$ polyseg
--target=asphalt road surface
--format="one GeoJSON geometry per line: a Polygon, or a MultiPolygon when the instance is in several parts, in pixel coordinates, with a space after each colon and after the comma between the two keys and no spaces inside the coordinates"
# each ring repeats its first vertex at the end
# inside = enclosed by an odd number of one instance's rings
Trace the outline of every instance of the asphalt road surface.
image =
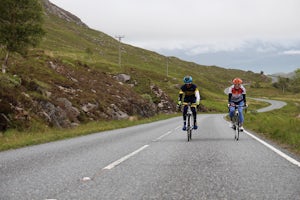
{"type": "Polygon", "coordinates": [[[286,104],[286,102],[275,100],[264,99],[258,98],[251,98],[258,101],[264,101],[270,103],[270,106],[256,110],[259,112],[265,112],[270,111],[275,109],[279,109],[285,106],[286,104]]]}
{"type": "Polygon", "coordinates": [[[227,199],[279,199],[300,200],[300,161],[287,155],[257,138],[247,131],[241,134],[239,142],[234,140],[234,132],[230,127],[223,114],[204,114],[198,113],[198,119],[199,129],[193,133],[192,141],[187,142],[186,134],[182,129],[182,118],[178,117],[153,123],[99,133],[71,139],[2,152],[0,154],[0,200],[16,199],[20,200],[35,199],[39,200],[52,199],[62,200],[77,199],[105,199],[109,200],[118,199],[227,199]]]}

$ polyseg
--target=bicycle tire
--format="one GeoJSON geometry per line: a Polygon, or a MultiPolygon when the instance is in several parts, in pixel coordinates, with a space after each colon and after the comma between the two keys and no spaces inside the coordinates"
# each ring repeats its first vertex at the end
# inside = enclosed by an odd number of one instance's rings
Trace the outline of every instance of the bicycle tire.
{"type": "Polygon", "coordinates": [[[237,133],[236,140],[237,142],[239,140],[240,128],[240,121],[238,115],[237,117],[236,130],[236,135],[237,133]]]}
{"type": "Polygon", "coordinates": [[[187,141],[189,142],[192,138],[192,131],[193,127],[191,125],[191,115],[188,115],[188,119],[187,132],[187,141]]]}
{"type": "Polygon", "coordinates": [[[236,115],[234,115],[233,120],[234,127],[233,128],[235,132],[234,139],[234,140],[238,140],[239,135],[238,130],[239,129],[238,124],[238,116],[236,115]]]}

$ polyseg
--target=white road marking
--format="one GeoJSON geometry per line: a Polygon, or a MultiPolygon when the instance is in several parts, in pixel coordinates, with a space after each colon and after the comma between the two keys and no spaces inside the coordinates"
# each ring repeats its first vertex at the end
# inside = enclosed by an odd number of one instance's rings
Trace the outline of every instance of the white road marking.
{"type": "MultiPolygon", "coordinates": [[[[300,167],[300,162],[296,160],[279,150],[274,147],[266,142],[262,140],[245,130],[243,132],[247,134],[251,137],[264,145],[279,155],[287,160],[293,164],[294,164],[299,167],[300,167]]],[[[226,121],[224,118],[223,119],[226,121]]],[[[229,122],[228,124],[230,124],[229,122]]]]}
{"type": "Polygon", "coordinates": [[[144,146],[129,154],[125,156],[114,162],[103,168],[103,170],[109,169],[107,170],[109,170],[115,167],[126,160],[138,153],[148,147],[150,146],[148,145],[144,145],[144,146]]]}
{"type": "Polygon", "coordinates": [[[172,134],[172,131],[168,131],[168,132],[153,140],[151,141],[156,142],[160,140],[164,137],[170,134],[171,132],[172,134]]]}
{"type": "Polygon", "coordinates": [[[83,176],[82,181],[90,181],[92,179],[89,177],[84,177],[83,176]]]}
{"type": "Polygon", "coordinates": [[[279,155],[287,160],[293,164],[298,165],[296,166],[300,167],[300,162],[299,162],[296,160],[287,155],[281,151],[277,149],[271,145],[262,140],[248,132],[244,130],[244,132],[253,138],[267,147],[279,155]]]}

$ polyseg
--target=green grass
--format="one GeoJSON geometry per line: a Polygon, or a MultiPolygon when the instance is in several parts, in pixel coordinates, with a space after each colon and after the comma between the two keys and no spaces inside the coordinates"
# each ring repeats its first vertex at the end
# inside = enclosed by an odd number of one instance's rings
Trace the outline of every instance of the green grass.
{"type": "Polygon", "coordinates": [[[245,127],[246,127],[254,131],[263,137],[270,139],[283,147],[288,149],[300,155],[300,115],[299,117],[300,111],[300,107],[299,102],[293,101],[288,101],[288,105],[281,109],[275,110],[269,112],[261,113],[255,113],[251,112],[245,115],[245,127]]]}
{"type": "MultiPolygon", "coordinates": [[[[19,148],[27,146],[33,145],[75,137],[83,135],[87,135],[93,133],[120,128],[128,127],[140,124],[148,123],[160,120],[162,120],[181,115],[180,113],[166,115],[166,114],[159,115],[149,118],[141,119],[135,118],[135,120],[120,120],[104,121],[90,122],[86,124],[79,125],[78,127],[67,129],[58,129],[50,128],[46,126],[40,122],[35,122],[34,126],[30,127],[27,131],[19,131],[15,129],[10,129],[4,134],[0,134],[0,151],[19,148]]],[[[225,112],[227,112],[227,110],[223,108],[225,104],[221,103],[214,105],[225,112]]],[[[266,105],[262,102],[256,102],[256,108],[260,108],[266,105]]],[[[212,108],[213,106],[213,101],[204,101],[203,104],[212,104],[212,108]]],[[[201,114],[201,112],[198,113],[201,114]]]]}
{"type": "MultiPolygon", "coordinates": [[[[79,26],[74,23],[70,23],[50,14],[45,17],[45,29],[47,33],[40,46],[29,51],[29,55],[25,59],[18,55],[11,55],[7,75],[0,75],[0,94],[10,94],[9,98],[24,104],[28,104],[30,108],[35,108],[32,100],[48,100],[42,91],[57,87],[52,84],[72,86],[72,82],[61,74],[53,72],[49,65],[49,61],[72,67],[73,70],[84,70],[85,65],[94,70],[112,75],[120,73],[125,73],[131,76],[132,83],[137,82],[133,90],[140,95],[156,103],[157,99],[150,89],[150,85],[156,85],[176,102],[178,95],[178,85],[182,85],[182,78],[188,74],[193,76],[194,83],[199,87],[202,99],[201,104],[207,109],[207,113],[226,113],[227,97],[223,91],[226,87],[230,86],[232,78],[239,77],[246,83],[247,95],[251,97],[265,97],[288,101],[289,105],[280,110],[264,113],[255,113],[257,109],[269,104],[248,99],[249,106],[245,125],[250,128],[269,138],[289,146],[297,151],[299,144],[297,122],[299,125],[299,103],[300,95],[288,94],[272,87],[270,79],[262,75],[248,71],[221,68],[217,66],[206,66],[184,61],[174,57],[169,57],[168,68],[168,77],[166,71],[166,57],[153,52],[122,43],[122,67],[118,67],[118,52],[119,42],[106,34],[86,27],[79,26]],[[27,99],[21,92],[31,95],[33,99],[27,99]],[[38,86],[39,90],[30,90],[30,87],[38,86]]],[[[37,119],[34,119],[27,132],[21,132],[11,129],[0,137],[0,150],[15,148],[87,134],[95,132],[134,125],[165,118],[161,116],[153,118],[135,121],[114,121],[83,124],[76,128],[64,130],[50,129],[37,119]]],[[[92,94],[88,94],[85,98],[89,102],[99,98],[92,94]]],[[[4,58],[4,53],[0,50],[0,59],[4,58]]],[[[79,104],[83,99],[73,104],[79,104]]]]}
{"type": "Polygon", "coordinates": [[[158,115],[154,117],[142,119],[126,120],[104,121],[91,122],[86,124],[79,125],[78,127],[67,129],[57,129],[49,128],[40,124],[35,127],[32,127],[31,130],[24,132],[18,131],[14,129],[9,130],[3,134],[0,133],[0,151],[19,148],[27,146],[65,139],[104,131],[128,127],[140,124],[148,123],[161,120],[167,119],[173,117],[178,116],[178,114],[173,114],[169,115],[158,115]]]}

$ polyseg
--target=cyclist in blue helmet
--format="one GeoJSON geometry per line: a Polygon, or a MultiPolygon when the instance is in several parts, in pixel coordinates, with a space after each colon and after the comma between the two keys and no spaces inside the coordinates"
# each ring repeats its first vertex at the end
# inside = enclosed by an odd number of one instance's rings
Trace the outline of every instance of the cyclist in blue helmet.
{"type": "Polygon", "coordinates": [[[181,86],[179,93],[178,102],[178,106],[184,105],[183,112],[183,120],[184,124],[182,130],[186,131],[186,115],[188,107],[187,104],[190,102],[192,104],[191,108],[193,113],[194,123],[194,124],[193,128],[196,129],[198,128],[197,123],[197,111],[196,107],[199,106],[200,102],[200,94],[198,89],[196,85],[192,83],[192,77],[190,76],[185,76],[183,79],[184,85],[181,86]],[[183,99],[183,103],[182,101],[183,99]]]}

